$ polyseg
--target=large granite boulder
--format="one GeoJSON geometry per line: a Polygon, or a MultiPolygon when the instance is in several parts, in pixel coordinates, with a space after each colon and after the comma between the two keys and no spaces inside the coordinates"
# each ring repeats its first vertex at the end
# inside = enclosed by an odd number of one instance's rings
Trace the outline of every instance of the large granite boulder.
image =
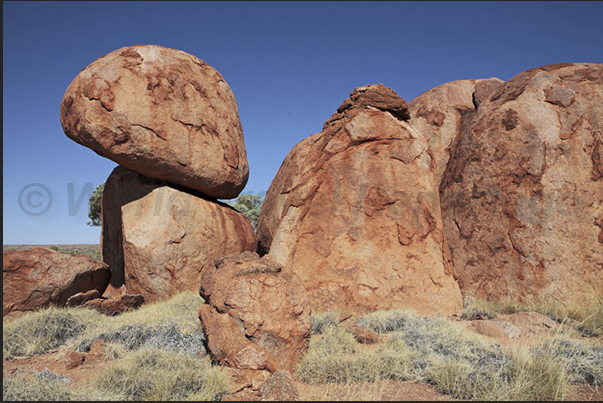
{"type": "Polygon", "coordinates": [[[212,266],[215,259],[228,254],[256,250],[256,239],[252,224],[246,217],[229,206],[195,192],[146,177],[118,165],[106,181],[102,201],[102,230],[101,239],[102,259],[110,265],[113,275],[104,297],[119,298],[125,294],[138,294],[143,296],[146,303],[166,299],[183,290],[198,291],[201,271],[206,267],[212,266]]]}
{"type": "Polygon", "coordinates": [[[480,103],[468,129],[463,131],[447,166],[441,188],[441,202],[447,237],[459,283],[465,295],[502,301],[510,299],[524,301],[550,295],[562,301],[603,294],[603,64],[567,63],[536,68],[518,74],[480,103]]]}
{"type": "Polygon", "coordinates": [[[454,314],[462,309],[461,295],[447,253],[441,216],[435,165],[429,143],[406,119],[410,118],[405,102],[392,90],[380,84],[356,88],[325,124],[322,132],[312,135],[295,146],[287,156],[267,192],[258,223],[258,250],[300,277],[308,293],[312,309],[318,311],[345,309],[360,313],[381,309],[411,307],[424,314],[454,314]]]}
{"type": "Polygon", "coordinates": [[[238,196],[248,180],[249,170],[236,99],[224,78],[210,65],[183,51],[152,45],[135,45],[116,50],[96,60],[80,72],[66,90],[60,108],[61,125],[68,137],[123,166],[149,177],[185,186],[212,197],[228,199],[238,196]]]}
{"type": "Polygon", "coordinates": [[[497,78],[465,80],[460,80],[446,83],[436,87],[418,96],[409,103],[409,110],[413,127],[422,134],[429,143],[432,149],[436,164],[438,186],[441,182],[444,172],[450,158],[450,154],[458,142],[459,134],[463,132],[469,124],[478,104],[505,82],[497,78]]]}
{"type": "Polygon", "coordinates": [[[111,272],[107,264],[92,260],[88,255],[72,255],[61,253],[42,247],[35,247],[30,250],[22,251],[3,251],[3,318],[17,317],[26,312],[50,306],[65,306],[70,297],[79,293],[95,290],[102,294],[109,283],[111,272]]]}
{"type": "Polygon", "coordinates": [[[254,252],[245,252],[240,254],[232,255],[216,260],[215,268],[206,268],[202,274],[200,294],[207,302],[199,308],[199,316],[207,340],[208,350],[214,359],[222,365],[243,369],[274,372],[278,370],[293,371],[298,362],[308,347],[312,328],[309,305],[306,292],[299,278],[265,256],[261,258],[254,252]]]}

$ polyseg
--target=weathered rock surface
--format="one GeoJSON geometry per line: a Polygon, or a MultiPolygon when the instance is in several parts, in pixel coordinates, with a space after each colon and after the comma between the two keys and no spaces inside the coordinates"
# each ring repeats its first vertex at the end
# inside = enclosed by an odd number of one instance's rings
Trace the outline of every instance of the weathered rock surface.
{"type": "Polygon", "coordinates": [[[505,82],[497,78],[465,80],[460,80],[446,83],[432,89],[418,96],[409,103],[409,110],[413,127],[422,134],[431,145],[437,169],[437,176],[438,186],[441,181],[446,167],[450,158],[451,151],[455,146],[462,132],[466,129],[475,112],[477,105],[489,96],[505,82]]]}
{"type": "Polygon", "coordinates": [[[69,370],[76,368],[85,363],[90,365],[99,362],[105,361],[106,342],[102,339],[97,339],[92,342],[89,352],[85,353],[80,352],[72,350],[67,354],[66,361],[66,369],[69,370]]]}
{"type": "Polygon", "coordinates": [[[238,196],[248,180],[249,171],[242,130],[235,98],[230,88],[219,73],[205,62],[183,51],[152,45],[136,45],[116,50],[96,60],[80,72],[68,87],[62,100],[60,116],[63,129],[68,137],[123,166],[149,177],[185,186],[213,197],[228,199],[238,196]]]}
{"type": "Polygon", "coordinates": [[[202,274],[200,295],[208,302],[200,307],[199,316],[207,341],[208,349],[213,358],[220,364],[241,369],[266,370],[273,372],[280,370],[293,371],[302,354],[307,350],[311,333],[310,311],[305,290],[301,282],[294,273],[286,271],[278,264],[266,257],[260,258],[255,252],[245,252],[240,254],[230,255],[217,260],[214,268],[206,268],[202,274]]]}
{"type": "Polygon", "coordinates": [[[273,373],[271,377],[266,382],[262,384],[259,390],[262,401],[297,401],[299,397],[299,393],[296,385],[291,373],[287,371],[280,370],[273,373]]]}
{"type": "Polygon", "coordinates": [[[108,265],[102,262],[94,261],[87,255],[78,255],[74,256],[57,252],[43,247],[35,247],[30,250],[24,251],[3,251],[3,318],[15,317],[28,311],[34,311],[44,307],[52,306],[65,306],[69,298],[77,293],[95,290],[102,294],[109,283],[111,272],[108,265]]]}
{"type": "Polygon", "coordinates": [[[183,290],[198,291],[201,271],[206,267],[211,266],[216,258],[229,254],[256,250],[256,240],[253,226],[245,216],[227,205],[205,197],[200,194],[159,181],[150,179],[118,165],[109,177],[105,186],[102,202],[102,224],[101,247],[103,260],[111,266],[112,274],[111,282],[104,296],[108,298],[117,298],[125,294],[141,294],[147,303],[166,299],[183,290]]]}
{"type": "Polygon", "coordinates": [[[114,316],[130,310],[137,309],[142,306],[145,300],[142,295],[134,295],[126,294],[118,298],[106,299],[108,298],[98,298],[92,299],[83,303],[82,306],[94,309],[108,316],[114,316]]]}
{"type": "Polygon", "coordinates": [[[494,320],[475,320],[471,322],[471,327],[478,333],[485,335],[489,337],[508,338],[519,338],[521,335],[521,330],[512,324],[506,321],[494,320]]]}
{"type": "Polygon", "coordinates": [[[502,314],[497,316],[496,320],[475,320],[470,323],[469,329],[489,337],[506,338],[513,338],[513,339],[529,337],[533,335],[554,334],[562,325],[556,322],[549,317],[533,311],[527,311],[523,312],[518,312],[511,314],[502,314]]]}
{"type": "Polygon", "coordinates": [[[266,195],[258,225],[258,251],[269,256],[300,277],[308,293],[312,309],[318,311],[345,309],[360,313],[381,309],[411,307],[423,314],[454,314],[462,309],[461,295],[448,259],[441,216],[434,160],[428,141],[406,120],[409,116],[402,98],[392,98],[392,90],[381,85],[372,85],[355,89],[323,127],[323,131],[307,138],[295,146],[283,162],[266,195]]]}
{"type": "Polygon", "coordinates": [[[227,374],[231,380],[231,389],[228,394],[222,396],[221,401],[238,401],[261,400],[259,393],[260,388],[272,374],[269,370],[261,370],[243,369],[226,366],[222,366],[221,370],[227,374]]]}
{"type": "Polygon", "coordinates": [[[484,299],[525,301],[549,294],[562,301],[603,293],[603,118],[603,64],[567,63],[536,68],[518,74],[480,103],[468,130],[464,131],[454,150],[441,185],[441,202],[447,237],[459,283],[464,294],[484,299]]]}
{"type": "Polygon", "coordinates": [[[375,344],[380,342],[380,335],[376,332],[372,330],[366,328],[360,327],[356,325],[358,321],[358,316],[354,314],[348,314],[344,315],[341,315],[338,319],[340,326],[341,326],[351,332],[355,337],[359,343],[364,344],[375,344]]]}
{"type": "Polygon", "coordinates": [[[94,289],[86,292],[82,292],[75,294],[67,299],[66,306],[70,307],[74,307],[79,306],[91,300],[96,299],[102,297],[98,290],[94,289]]]}

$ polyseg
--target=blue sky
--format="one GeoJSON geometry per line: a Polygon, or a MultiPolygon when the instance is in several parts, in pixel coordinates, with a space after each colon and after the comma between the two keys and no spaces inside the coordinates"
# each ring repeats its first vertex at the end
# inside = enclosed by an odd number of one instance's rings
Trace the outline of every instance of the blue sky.
{"type": "Polygon", "coordinates": [[[597,1],[475,2],[412,2],[312,1],[308,2],[102,1],[35,2],[3,1],[3,244],[49,244],[100,243],[100,227],[88,227],[88,192],[107,179],[116,164],[67,138],[60,125],[59,106],[66,89],[75,76],[94,60],[118,48],[139,44],[152,44],[183,50],[205,61],[222,74],[237,99],[250,169],[250,178],[243,193],[265,193],[286,155],[299,141],[321,130],[323,124],[356,86],[381,83],[393,89],[408,102],[425,91],[448,81],[496,77],[506,80],[527,69],[560,62],[603,63],[603,3],[597,1]]]}

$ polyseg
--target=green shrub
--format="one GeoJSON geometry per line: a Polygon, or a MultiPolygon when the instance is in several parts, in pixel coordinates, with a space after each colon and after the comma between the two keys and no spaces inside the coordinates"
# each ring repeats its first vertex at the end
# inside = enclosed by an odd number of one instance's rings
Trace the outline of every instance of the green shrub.
{"type": "Polygon", "coordinates": [[[102,195],[104,191],[105,182],[98,185],[91,195],[89,199],[89,211],[88,215],[91,220],[87,224],[90,226],[101,226],[102,220],[101,207],[102,195]]]}
{"type": "Polygon", "coordinates": [[[239,196],[233,202],[227,201],[226,203],[230,205],[249,219],[255,231],[257,228],[259,217],[263,203],[262,197],[258,195],[244,194],[239,196]]]}

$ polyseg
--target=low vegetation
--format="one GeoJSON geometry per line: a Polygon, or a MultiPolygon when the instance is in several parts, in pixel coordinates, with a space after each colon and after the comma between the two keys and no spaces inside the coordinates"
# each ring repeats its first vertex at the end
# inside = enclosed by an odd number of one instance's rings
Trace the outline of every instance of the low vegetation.
{"type": "Polygon", "coordinates": [[[598,337],[603,336],[603,295],[590,295],[578,300],[567,302],[563,302],[553,297],[541,297],[531,302],[524,304],[511,301],[503,303],[473,298],[466,298],[462,319],[472,320],[477,319],[491,319],[495,318],[500,314],[508,314],[523,311],[534,311],[550,317],[559,323],[563,323],[573,327],[585,336],[594,336],[598,337]]]}
{"type": "MultiPolygon", "coordinates": [[[[597,315],[584,317],[586,312],[596,312],[598,304],[573,315],[583,321],[565,322],[541,343],[533,346],[519,344],[506,348],[470,331],[460,323],[441,317],[425,318],[409,310],[377,311],[359,318],[356,324],[381,334],[381,343],[363,346],[347,328],[339,324],[338,313],[313,313],[310,346],[293,375],[297,380],[315,385],[350,385],[360,383],[372,384],[379,381],[414,380],[431,384],[439,391],[457,399],[488,400],[562,400],[571,398],[571,385],[582,383],[603,386],[603,349],[576,338],[588,318],[597,324],[597,315]]],[[[97,377],[79,388],[71,387],[70,378],[47,371],[20,370],[3,378],[3,399],[9,400],[216,400],[229,391],[230,379],[219,367],[213,366],[204,348],[205,339],[197,315],[198,306],[204,302],[195,292],[184,292],[167,301],[146,305],[140,309],[109,317],[85,308],[47,308],[4,323],[3,330],[3,360],[21,356],[30,356],[65,348],[83,352],[88,352],[96,339],[105,340],[107,365],[97,377]]],[[[506,311],[503,305],[473,301],[474,307],[466,310],[467,317],[491,318],[506,311]]]]}
{"type": "Polygon", "coordinates": [[[263,200],[260,195],[244,194],[239,196],[233,201],[227,201],[226,203],[230,205],[249,219],[255,231],[257,227],[261,210],[263,204],[263,200]]]}
{"type": "Polygon", "coordinates": [[[86,390],[70,390],[67,382],[58,375],[20,372],[3,378],[4,400],[63,400],[214,400],[229,390],[229,378],[218,368],[212,366],[203,346],[204,337],[197,314],[198,307],[204,300],[194,292],[183,292],[164,302],[146,305],[140,309],[127,312],[115,317],[109,317],[90,309],[82,308],[47,308],[5,323],[3,327],[3,356],[5,360],[20,356],[29,356],[48,352],[59,347],[63,347],[87,353],[95,340],[102,339],[106,342],[106,360],[113,361],[86,390]]]}
{"type": "MultiPolygon", "coordinates": [[[[373,348],[361,348],[349,331],[337,324],[336,315],[328,313],[313,316],[314,329],[309,350],[298,366],[296,376],[301,380],[314,384],[334,382],[341,383],[386,380],[415,380],[432,384],[441,392],[458,399],[487,400],[563,400],[568,398],[571,384],[586,383],[597,386],[603,385],[603,349],[576,339],[575,326],[564,325],[537,346],[502,347],[452,321],[439,317],[430,318],[417,315],[413,311],[393,310],[376,312],[359,318],[357,325],[380,333],[386,339],[373,348]]],[[[466,317],[494,318],[497,314],[510,312],[504,306],[477,301],[466,317]]]]}

